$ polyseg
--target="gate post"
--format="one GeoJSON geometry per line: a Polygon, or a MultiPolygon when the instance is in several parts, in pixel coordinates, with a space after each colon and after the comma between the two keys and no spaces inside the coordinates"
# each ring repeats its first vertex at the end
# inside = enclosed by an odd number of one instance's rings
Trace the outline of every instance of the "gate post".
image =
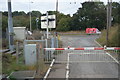
{"type": "MultiPolygon", "coordinates": [[[[49,52],[45,51],[45,60],[48,60],[48,53],[49,52]]],[[[49,40],[45,39],[45,44],[46,46],[44,47],[48,48],[48,41],[49,40]]]]}
{"type": "Polygon", "coordinates": [[[56,48],[58,48],[58,38],[56,36],[56,48]]]}

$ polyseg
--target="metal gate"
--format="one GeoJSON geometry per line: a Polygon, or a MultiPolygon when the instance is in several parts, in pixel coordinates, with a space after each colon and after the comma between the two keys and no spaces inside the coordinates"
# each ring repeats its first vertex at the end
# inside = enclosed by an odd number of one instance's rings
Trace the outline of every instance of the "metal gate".
{"type": "MultiPolygon", "coordinates": [[[[100,76],[100,74],[104,72],[104,70],[100,71],[99,67],[103,68],[105,68],[108,70],[110,69],[113,67],[113,70],[115,66],[114,67],[112,66],[107,69],[107,68],[110,64],[117,64],[115,63],[119,64],[120,52],[120,47],[89,47],[75,48],[69,47],[67,48],[44,48],[45,52],[47,55],[47,56],[45,60],[45,62],[51,62],[52,58],[53,59],[52,64],[53,66],[53,62],[56,63],[65,64],[66,66],[66,80],[68,80],[70,78],[74,78],[75,75],[71,75],[76,73],[73,72],[77,72],[75,70],[79,71],[79,69],[82,70],[86,69],[90,67],[91,68],[93,67],[93,69],[98,71],[97,73],[96,71],[96,76],[100,76]],[[104,66],[101,67],[101,64],[102,65],[104,66]]],[[[89,76],[89,75],[93,74],[95,75],[93,71],[93,73],[88,71],[83,71],[84,74],[80,76],[84,78],[86,73],[87,75],[88,73],[88,78],[89,76]]],[[[117,70],[114,75],[111,76],[113,77],[118,77],[118,72],[117,70]]],[[[106,74],[110,75],[107,72],[106,70],[106,74]]],[[[52,66],[50,64],[50,70],[52,66]]],[[[118,66],[115,67],[118,69],[118,66]]],[[[92,71],[91,69],[89,70],[92,71]]]]}
{"type": "Polygon", "coordinates": [[[55,62],[58,63],[62,63],[73,62],[71,63],[76,62],[115,62],[119,63],[118,59],[119,53],[120,48],[118,47],[103,47],[105,48],[101,47],[89,47],[75,48],[69,47],[67,48],[44,48],[46,56],[45,61],[48,62],[52,60],[53,59],[55,59],[55,62]]]}

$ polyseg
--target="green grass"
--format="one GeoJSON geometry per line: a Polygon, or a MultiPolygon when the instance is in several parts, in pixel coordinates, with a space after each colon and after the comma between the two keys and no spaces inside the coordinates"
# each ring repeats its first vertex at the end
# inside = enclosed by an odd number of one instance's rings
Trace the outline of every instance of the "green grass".
{"type": "Polygon", "coordinates": [[[16,58],[17,57],[10,55],[12,54],[3,54],[2,58],[3,56],[2,65],[3,63],[2,68],[3,66],[2,71],[2,73],[9,75],[13,72],[16,71],[32,70],[38,70],[39,72],[38,76],[39,75],[38,77],[41,77],[41,79],[46,72],[49,66],[47,63],[46,65],[42,58],[39,59],[38,64],[39,65],[35,64],[37,65],[27,66],[26,66],[24,62],[24,57],[22,53],[19,57],[19,60],[17,61],[19,61],[17,65],[16,58]]]}
{"type": "MultiPolygon", "coordinates": [[[[109,46],[113,47],[111,46],[115,47],[120,46],[118,44],[119,42],[118,35],[119,37],[118,32],[118,27],[120,26],[114,26],[110,28],[109,33],[109,39],[108,46],[109,46]]],[[[97,39],[97,40],[102,46],[106,45],[107,41],[106,43],[106,30],[103,30],[101,35],[100,38],[97,39]]]]}
{"type": "Polygon", "coordinates": [[[16,64],[16,60],[14,56],[12,56],[9,54],[3,54],[3,58],[2,65],[3,63],[2,68],[3,66],[2,71],[4,74],[9,74],[14,71],[16,71],[20,69],[25,69],[25,66],[24,66],[20,64],[16,64]]]}
{"type": "Polygon", "coordinates": [[[58,40],[58,47],[61,48],[62,48],[63,45],[61,40],[58,40]]]}
{"type": "MultiPolygon", "coordinates": [[[[107,46],[114,47],[120,47],[120,43],[119,45],[120,41],[119,43],[120,38],[119,40],[120,34],[120,29],[119,28],[120,26],[116,25],[118,26],[114,26],[110,28],[109,37],[109,45],[107,46]]],[[[97,39],[97,40],[102,46],[106,45],[106,30],[103,30],[101,35],[100,38],[97,39]]],[[[120,57],[120,53],[119,55],[120,51],[119,50],[117,51],[106,51],[109,52],[114,58],[118,59],[119,62],[120,57]]]]}
{"type": "Polygon", "coordinates": [[[35,65],[31,66],[26,66],[24,63],[24,59],[23,55],[19,56],[19,63],[16,62],[16,57],[11,55],[12,54],[3,54],[2,58],[3,56],[2,65],[2,73],[6,74],[10,74],[12,72],[22,70],[35,70],[36,69],[35,65]]]}

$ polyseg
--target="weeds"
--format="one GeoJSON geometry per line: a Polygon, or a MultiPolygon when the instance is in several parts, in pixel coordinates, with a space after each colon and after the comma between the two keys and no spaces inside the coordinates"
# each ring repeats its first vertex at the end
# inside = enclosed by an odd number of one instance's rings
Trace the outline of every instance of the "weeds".
{"type": "MultiPolygon", "coordinates": [[[[118,46],[119,41],[118,37],[119,37],[118,31],[119,33],[118,28],[120,26],[114,26],[110,28],[109,31],[109,40],[108,44],[110,44],[107,46],[112,46],[115,47],[113,46],[117,47],[120,46],[119,44],[118,46]]],[[[106,43],[106,30],[103,30],[101,35],[100,38],[97,39],[97,40],[102,46],[106,45],[107,41],[106,43]]]]}

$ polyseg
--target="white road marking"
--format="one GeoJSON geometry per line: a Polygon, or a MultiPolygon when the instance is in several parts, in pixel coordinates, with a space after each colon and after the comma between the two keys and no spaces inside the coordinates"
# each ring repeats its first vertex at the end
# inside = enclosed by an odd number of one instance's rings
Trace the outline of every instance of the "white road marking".
{"type": "MultiPolygon", "coordinates": [[[[119,61],[112,56],[112,55],[106,52],[105,53],[112,58],[115,62],[119,64],[119,61]]],[[[104,47],[103,46],[99,44],[96,40],[94,40],[100,47],[104,47]]]]}
{"type": "Polygon", "coordinates": [[[69,70],[67,70],[66,73],[66,80],[68,80],[69,76],[69,70]]]}
{"type": "Polygon", "coordinates": [[[106,54],[110,56],[113,60],[119,64],[119,61],[113,57],[113,56],[106,52],[106,54]]]}
{"type": "Polygon", "coordinates": [[[53,59],[49,68],[47,71],[47,73],[45,75],[43,80],[47,80],[46,79],[48,76],[51,70],[51,68],[53,65],[55,61],[55,59],[53,59]]]}
{"type": "Polygon", "coordinates": [[[66,72],[66,80],[68,80],[69,76],[69,54],[68,52],[67,61],[66,72]]]}
{"type": "Polygon", "coordinates": [[[94,42],[98,44],[100,47],[104,47],[103,46],[99,44],[95,39],[94,42]]]}

